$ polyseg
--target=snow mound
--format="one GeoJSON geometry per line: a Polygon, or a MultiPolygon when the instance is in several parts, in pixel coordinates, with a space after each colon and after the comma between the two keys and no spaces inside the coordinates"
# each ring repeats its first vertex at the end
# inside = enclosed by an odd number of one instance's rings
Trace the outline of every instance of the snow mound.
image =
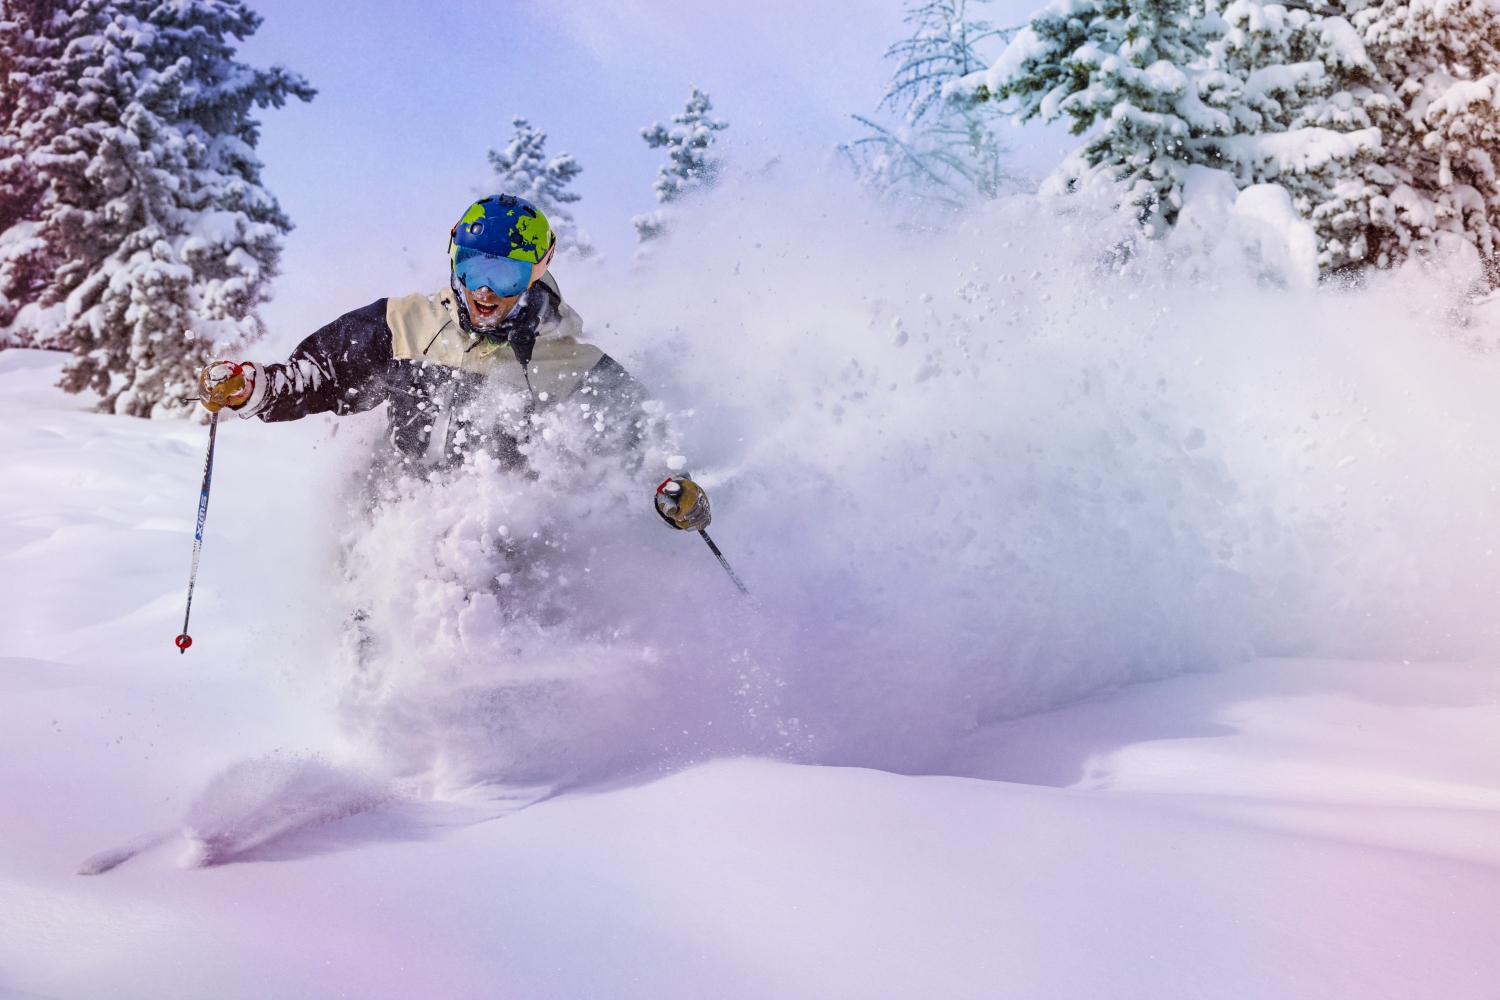
{"type": "Polygon", "coordinates": [[[391,800],[391,793],[382,783],[357,771],[334,767],[322,759],[268,757],[234,764],[212,780],[186,814],[184,834],[189,844],[183,867],[204,867],[226,863],[288,834],[370,810],[391,800]]]}

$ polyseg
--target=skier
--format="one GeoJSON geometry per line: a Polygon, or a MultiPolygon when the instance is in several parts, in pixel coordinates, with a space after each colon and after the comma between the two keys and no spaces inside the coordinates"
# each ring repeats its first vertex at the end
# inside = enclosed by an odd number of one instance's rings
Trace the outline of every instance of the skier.
{"type": "MultiPolygon", "coordinates": [[[[277,423],[324,411],[340,415],[366,411],[388,402],[388,437],[399,465],[428,468],[458,464],[469,449],[486,448],[509,470],[526,464],[519,447],[530,431],[532,414],[568,400],[589,405],[589,414],[612,431],[605,439],[623,449],[637,441],[644,390],[622,367],[598,348],[578,340],[583,321],[564,300],[549,267],[557,247],[545,215],[527,200],[500,194],[471,204],[449,233],[450,286],[431,295],[417,294],[380,300],[341,316],[303,340],[284,363],[213,361],[200,372],[200,399],[211,412],[227,407],[242,417],[277,423]]],[[[709,523],[709,504],[700,486],[683,476],[657,486],[655,505],[665,522],[684,530],[699,530],[709,523]]]]}

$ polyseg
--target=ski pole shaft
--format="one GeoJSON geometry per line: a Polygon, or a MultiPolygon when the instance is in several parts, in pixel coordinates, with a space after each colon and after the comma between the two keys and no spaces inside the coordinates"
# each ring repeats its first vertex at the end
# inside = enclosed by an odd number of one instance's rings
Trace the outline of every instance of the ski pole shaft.
{"type": "Polygon", "coordinates": [[[717,546],[703,529],[697,529],[699,533],[741,593],[748,597],[749,592],[727,561],[717,546]]]}
{"type": "Polygon", "coordinates": [[[215,411],[210,420],[210,432],[197,516],[190,575],[182,633],[175,639],[175,644],[183,655],[192,643],[188,628],[191,611],[191,604],[198,570],[211,485],[211,478],[219,412],[215,411]]]}

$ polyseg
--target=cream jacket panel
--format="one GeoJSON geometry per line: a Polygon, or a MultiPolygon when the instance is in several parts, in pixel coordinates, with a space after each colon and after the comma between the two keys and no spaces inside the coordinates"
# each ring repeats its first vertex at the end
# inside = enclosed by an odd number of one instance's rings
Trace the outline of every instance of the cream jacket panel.
{"type": "MultiPolygon", "coordinates": [[[[432,363],[492,377],[508,388],[526,393],[527,383],[509,344],[494,344],[462,331],[452,288],[446,288],[433,295],[415,294],[387,300],[386,320],[392,334],[392,350],[394,358],[432,363]]],[[[568,396],[604,355],[602,351],[577,339],[582,332],[582,318],[562,300],[554,277],[549,272],[539,279],[558,295],[558,317],[539,325],[530,365],[531,387],[538,393],[548,393],[548,402],[555,402],[568,396]]]]}

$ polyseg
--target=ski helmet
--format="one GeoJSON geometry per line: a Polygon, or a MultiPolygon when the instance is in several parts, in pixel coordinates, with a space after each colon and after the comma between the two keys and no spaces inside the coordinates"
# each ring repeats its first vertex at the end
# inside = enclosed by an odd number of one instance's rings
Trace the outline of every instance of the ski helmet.
{"type": "Polygon", "coordinates": [[[545,215],[532,203],[514,196],[501,194],[487,197],[471,204],[451,232],[450,252],[455,259],[465,250],[532,263],[539,263],[553,245],[554,238],[545,215]]]}

